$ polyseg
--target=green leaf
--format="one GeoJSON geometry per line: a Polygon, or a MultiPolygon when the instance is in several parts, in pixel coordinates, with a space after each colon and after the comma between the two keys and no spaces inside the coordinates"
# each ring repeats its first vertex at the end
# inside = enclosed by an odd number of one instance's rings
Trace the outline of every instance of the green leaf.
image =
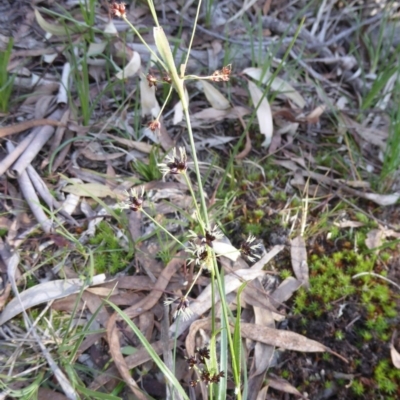
{"type": "Polygon", "coordinates": [[[188,105],[186,99],[184,89],[183,79],[178,75],[170,45],[162,27],[154,27],[153,31],[155,42],[157,49],[166,66],[171,78],[174,85],[178,93],[179,97],[182,102],[184,110],[185,108],[186,110],[188,105]]]}
{"type": "Polygon", "coordinates": [[[157,365],[165,377],[169,382],[178,392],[184,400],[189,400],[189,398],[179,382],[175,376],[171,371],[164,363],[147,340],[140,330],[126,314],[117,306],[107,300],[103,300],[116,311],[128,325],[133,331],[152,359],[157,365]]]}

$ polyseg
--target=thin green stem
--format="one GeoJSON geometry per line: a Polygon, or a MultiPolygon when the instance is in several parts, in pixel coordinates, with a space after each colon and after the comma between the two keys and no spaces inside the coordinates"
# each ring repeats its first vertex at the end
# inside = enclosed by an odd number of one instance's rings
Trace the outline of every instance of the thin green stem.
{"type": "Polygon", "coordinates": [[[122,18],[128,25],[129,25],[133,32],[137,35],[140,40],[145,46],[152,55],[154,58],[154,60],[157,60],[164,69],[166,71],[168,71],[168,69],[165,65],[164,63],[151,48],[146,42],[143,38],[139,32],[130,22],[124,15],[122,18]]]}
{"type": "MultiPolygon", "coordinates": [[[[199,216],[199,220],[200,224],[202,224],[201,215],[200,211],[196,198],[191,182],[188,175],[187,176],[187,172],[186,171],[183,175],[187,184],[188,187],[196,209],[197,215],[199,216]]],[[[203,226],[202,226],[202,231],[203,235],[205,231],[205,227],[203,226]]]]}
{"type": "Polygon", "coordinates": [[[139,210],[145,215],[155,224],[163,231],[169,236],[176,242],[184,248],[185,248],[185,245],[182,243],[173,235],[167,230],[159,223],[145,211],[143,209],[139,210]]]}
{"type": "Polygon", "coordinates": [[[201,274],[203,270],[203,266],[201,266],[196,276],[191,285],[187,291],[185,297],[187,297],[192,289],[193,289],[194,285],[201,274]]]}
{"type": "Polygon", "coordinates": [[[169,92],[166,99],[163,104],[156,119],[158,121],[161,116],[164,109],[171,95],[173,90],[173,86],[171,84],[169,92]]]}
{"type": "MultiPolygon", "coordinates": [[[[240,377],[238,374],[239,369],[236,362],[235,351],[233,339],[230,330],[230,326],[228,312],[228,306],[226,302],[225,294],[223,288],[220,274],[219,273],[216,258],[214,253],[214,265],[215,275],[217,282],[218,290],[220,294],[220,298],[222,311],[223,316],[227,330],[227,334],[230,351],[231,355],[232,365],[232,370],[234,379],[236,386],[240,385],[240,377]]],[[[237,398],[239,400],[241,400],[241,395],[240,388],[238,386],[237,398]]]]}
{"type": "Polygon", "coordinates": [[[157,27],[159,27],[159,23],[158,20],[157,15],[153,1],[154,0],[148,0],[148,4],[151,12],[152,14],[153,19],[155,22],[157,27]]]}
{"type": "Polygon", "coordinates": [[[197,6],[196,16],[194,20],[194,25],[192,31],[191,37],[187,51],[186,60],[185,58],[184,68],[181,72],[181,78],[183,78],[184,77],[186,68],[190,54],[191,49],[193,42],[196,30],[197,24],[199,17],[200,9],[202,1],[203,0],[199,0],[198,7],[197,6]]]}
{"type": "MultiPolygon", "coordinates": [[[[189,110],[188,112],[188,107],[184,107],[184,112],[187,125],[189,139],[192,152],[192,156],[197,180],[200,200],[201,208],[201,214],[199,214],[199,218],[203,219],[204,223],[206,227],[210,227],[207,207],[205,200],[205,196],[202,181],[196,150],[190,119],[189,110]]],[[[204,227],[202,227],[203,233],[201,234],[205,234],[204,227]]]]}

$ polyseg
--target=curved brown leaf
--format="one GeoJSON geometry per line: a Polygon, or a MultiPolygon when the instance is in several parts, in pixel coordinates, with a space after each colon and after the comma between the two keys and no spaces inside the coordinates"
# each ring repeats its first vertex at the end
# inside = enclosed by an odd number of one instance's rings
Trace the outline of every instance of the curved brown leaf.
{"type": "MultiPolygon", "coordinates": [[[[181,253],[178,253],[177,257],[172,260],[161,272],[153,289],[146,297],[137,303],[125,310],[124,313],[131,319],[136,318],[156,305],[172,277],[181,265],[184,258],[185,260],[185,254],[181,253]]],[[[121,376],[134,394],[140,400],[146,400],[147,398],[140,390],[135,382],[132,378],[127,364],[122,354],[116,324],[119,316],[115,312],[110,318],[107,325],[107,339],[110,349],[110,353],[121,376]]]]}

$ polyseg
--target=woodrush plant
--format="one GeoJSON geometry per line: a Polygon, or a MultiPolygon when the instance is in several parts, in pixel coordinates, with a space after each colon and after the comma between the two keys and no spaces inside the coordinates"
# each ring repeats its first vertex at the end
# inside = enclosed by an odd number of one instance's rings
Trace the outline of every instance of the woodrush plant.
{"type": "MultiPolygon", "coordinates": [[[[241,362],[240,311],[235,320],[230,317],[223,286],[223,272],[219,273],[217,261],[216,241],[223,236],[216,222],[211,220],[207,206],[205,193],[194,141],[189,112],[188,95],[185,86],[186,80],[210,80],[215,82],[228,81],[232,70],[229,65],[216,71],[212,75],[203,77],[185,74],[186,69],[201,5],[199,0],[195,22],[185,62],[181,66],[178,73],[167,37],[158,22],[153,2],[148,2],[156,26],[153,31],[156,46],[160,57],[151,49],[134,26],[127,19],[124,3],[112,3],[111,12],[125,21],[148,49],[153,58],[164,71],[164,75],[160,78],[148,73],[147,80],[150,87],[160,82],[170,86],[167,97],[156,119],[149,124],[150,129],[154,131],[160,128],[160,117],[173,91],[177,91],[184,113],[193,161],[189,162],[184,148],[173,149],[171,155],[167,155],[164,163],[160,163],[159,167],[164,177],[168,175],[181,175],[186,182],[193,200],[194,210],[192,218],[195,228],[189,233],[186,241],[182,242],[144,210],[144,187],[126,192],[126,200],[120,204],[120,208],[142,213],[154,223],[162,231],[180,246],[189,255],[188,260],[199,268],[196,276],[183,297],[167,299],[165,305],[176,305],[175,317],[190,318],[191,313],[189,299],[189,295],[196,281],[204,269],[210,271],[212,284],[212,337],[209,350],[204,348],[188,356],[189,367],[196,368],[198,378],[190,382],[190,386],[196,386],[200,380],[208,385],[210,398],[226,399],[227,387],[225,376],[228,366],[228,348],[230,355],[230,361],[237,399],[241,399],[241,362]],[[220,329],[216,324],[215,293],[215,284],[220,296],[222,316],[220,329]],[[188,173],[189,165],[194,169],[197,181],[198,198],[188,173]],[[220,341],[220,364],[218,368],[216,345],[217,335],[220,341]],[[234,326],[234,335],[231,332],[230,326],[234,326]],[[211,384],[217,384],[216,388],[211,384]]],[[[255,237],[250,235],[240,248],[236,249],[231,246],[228,252],[224,250],[223,254],[229,257],[231,252],[237,256],[241,254],[251,260],[258,256],[255,253],[260,246],[255,243],[255,237]]],[[[182,395],[183,389],[173,378],[157,355],[153,358],[177,389],[182,395]]],[[[130,320],[125,319],[138,336],[144,345],[148,345],[145,339],[130,320]]],[[[124,317],[123,311],[117,311],[124,317]]]]}

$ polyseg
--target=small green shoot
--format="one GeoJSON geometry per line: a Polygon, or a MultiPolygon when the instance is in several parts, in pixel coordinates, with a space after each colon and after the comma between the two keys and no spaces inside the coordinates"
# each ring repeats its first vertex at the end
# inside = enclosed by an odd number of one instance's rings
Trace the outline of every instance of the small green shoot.
{"type": "Polygon", "coordinates": [[[11,36],[8,41],[6,49],[0,51],[0,111],[4,113],[8,112],[10,104],[10,99],[13,88],[14,78],[15,80],[15,75],[10,75],[7,70],[9,61],[10,60],[13,44],[13,39],[11,36]]]}

